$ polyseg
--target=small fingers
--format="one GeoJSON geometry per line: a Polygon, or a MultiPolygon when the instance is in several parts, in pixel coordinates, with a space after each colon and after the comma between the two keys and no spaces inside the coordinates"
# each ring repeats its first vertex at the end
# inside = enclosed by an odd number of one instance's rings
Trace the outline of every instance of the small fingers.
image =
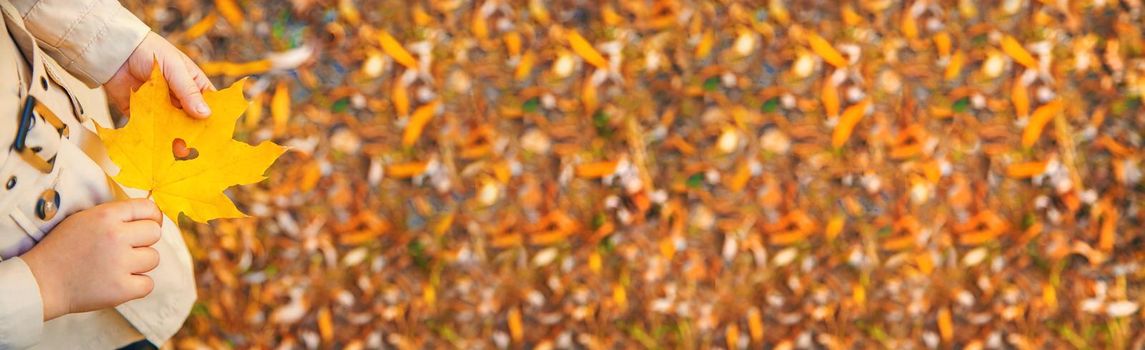
{"type": "Polygon", "coordinates": [[[183,60],[189,73],[201,91],[216,91],[217,89],[200,67],[199,67],[188,57],[184,55],[183,60]]]}
{"type": "Polygon", "coordinates": [[[164,64],[164,74],[174,95],[179,101],[184,111],[193,117],[198,118],[206,118],[211,114],[211,110],[204,100],[199,83],[197,83],[192,74],[183,62],[170,62],[174,64],[164,64]]]}
{"type": "Polygon", "coordinates": [[[159,241],[161,237],[161,227],[157,222],[142,220],[140,221],[130,222],[125,224],[124,239],[133,247],[149,247],[159,241]]]}
{"type": "Polygon", "coordinates": [[[139,274],[132,274],[134,275],[127,276],[123,282],[124,296],[127,300],[132,300],[142,298],[150,294],[154,287],[154,282],[150,276],[139,274]]]}
{"type": "Polygon", "coordinates": [[[128,270],[133,274],[141,274],[149,272],[155,269],[160,264],[160,256],[156,249],[149,247],[137,247],[132,249],[130,256],[127,263],[128,270]]]}
{"type": "Polygon", "coordinates": [[[149,220],[157,224],[162,223],[162,214],[154,201],[146,199],[138,198],[113,202],[105,204],[111,209],[115,219],[125,222],[129,222],[141,220],[149,220]]]}

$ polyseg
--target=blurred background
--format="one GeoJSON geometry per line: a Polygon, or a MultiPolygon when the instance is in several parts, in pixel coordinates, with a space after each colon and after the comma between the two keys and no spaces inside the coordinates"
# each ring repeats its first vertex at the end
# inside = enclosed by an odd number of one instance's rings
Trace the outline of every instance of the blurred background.
{"type": "Polygon", "coordinates": [[[269,170],[270,181],[228,192],[251,218],[182,225],[198,269],[199,303],[172,345],[176,348],[965,348],[1143,348],[1143,224],[1142,139],[1145,122],[1145,28],[1141,0],[1045,1],[597,1],[133,0],[124,4],[199,63],[220,87],[246,76],[250,106],[235,137],[251,142],[270,139],[293,148],[269,170]]]}

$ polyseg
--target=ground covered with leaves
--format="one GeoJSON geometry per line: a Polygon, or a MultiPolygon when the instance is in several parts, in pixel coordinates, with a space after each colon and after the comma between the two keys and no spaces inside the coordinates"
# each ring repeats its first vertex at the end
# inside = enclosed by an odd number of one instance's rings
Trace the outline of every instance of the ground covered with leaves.
{"type": "Polygon", "coordinates": [[[1142,348],[1145,293],[1145,185],[1142,168],[1145,121],[1145,10],[1140,0],[1046,1],[762,1],[758,2],[550,1],[160,0],[127,2],[133,11],[193,57],[221,87],[249,74],[250,111],[239,121],[237,137],[252,142],[270,139],[292,148],[269,172],[270,181],[230,192],[250,218],[183,225],[195,259],[200,301],[174,343],[176,347],[293,348],[860,348],[1142,348]]]}

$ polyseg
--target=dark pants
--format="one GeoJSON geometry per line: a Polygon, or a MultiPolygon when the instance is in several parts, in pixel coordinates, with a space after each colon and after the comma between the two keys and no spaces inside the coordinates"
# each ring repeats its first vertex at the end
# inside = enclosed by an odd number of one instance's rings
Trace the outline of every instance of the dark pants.
{"type": "Polygon", "coordinates": [[[120,350],[157,350],[157,347],[146,340],[142,340],[135,342],[120,348],[120,350]]]}

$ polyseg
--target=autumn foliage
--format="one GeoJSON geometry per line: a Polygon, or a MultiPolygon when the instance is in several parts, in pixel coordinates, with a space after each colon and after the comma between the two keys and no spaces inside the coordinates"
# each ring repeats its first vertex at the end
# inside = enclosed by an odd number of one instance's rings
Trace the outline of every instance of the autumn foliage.
{"type": "Polygon", "coordinates": [[[280,1],[133,1],[133,10],[187,51],[220,84],[246,76],[250,105],[234,136],[246,142],[269,140],[291,147],[262,182],[229,192],[250,218],[183,224],[197,264],[200,302],[175,343],[180,347],[477,348],[1116,348],[1142,347],[1145,293],[1142,150],[1145,125],[1145,21],[1140,1],[818,1],[696,2],[659,1],[434,1],[308,0],[280,1]]]}

